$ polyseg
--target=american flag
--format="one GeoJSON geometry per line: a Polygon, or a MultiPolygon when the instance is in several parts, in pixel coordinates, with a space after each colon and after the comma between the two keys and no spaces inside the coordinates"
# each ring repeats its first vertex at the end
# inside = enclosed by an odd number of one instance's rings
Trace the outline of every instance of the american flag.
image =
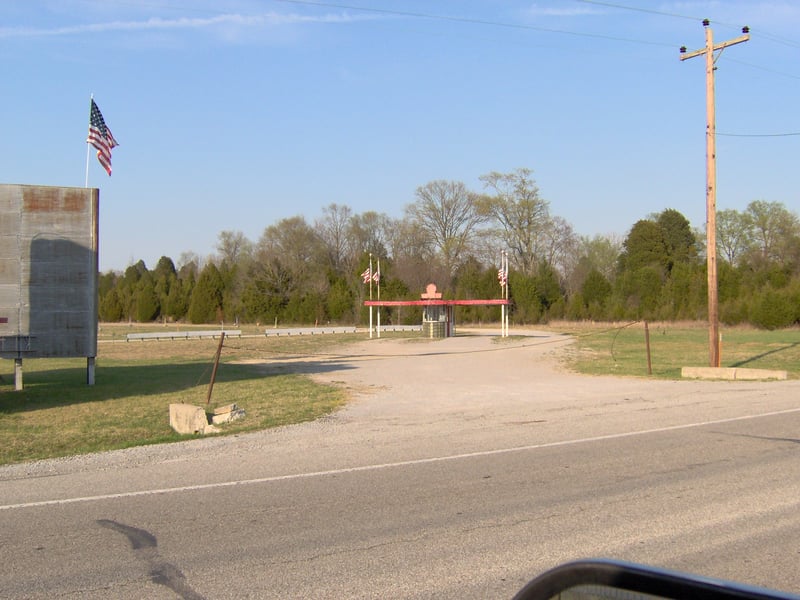
{"type": "Polygon", "coordinates": [[[371,268],[367,268],[361,275],[364,283],[366,284],[369,283],[372,277],[371,268]]]}
{"type": "Polygon", "coordinates": [[[118,145],[110,130],[105,123],[103,116],[93,99],[92,98],[91,103],[89,130],[87,142],[93,145],[97,150],[97,159],[110,176],[112,172],[111,163],[112,153],[112,149],[118,145]]]}
{"type": "Polygon", "coordinates": [[[501,267],[498,271],[498,279],[501,286],[502,287],[506,285],[507,281],[507,272],[502,268],[501,267]]]}
{"type": "Polygon", "coordinates": [[[375,271],[375,272],[372,276],[373,281],[377,284],[379,284],[381,275],[380,276],[380,271],[375,271]]]}

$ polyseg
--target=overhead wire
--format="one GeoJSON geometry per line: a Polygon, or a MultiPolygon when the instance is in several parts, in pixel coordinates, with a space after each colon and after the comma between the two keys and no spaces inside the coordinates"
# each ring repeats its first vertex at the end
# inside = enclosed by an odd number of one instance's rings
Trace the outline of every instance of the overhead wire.
{"type": "Polygon", "coordinates": [[[639,44],[672,47],[672,44],[647,40],[628,38],[604,34],[543,27],[534,25],[507,22],[439,14],[376,8],[337,3],[325,2],[318,0],[274,0],[272,1],[293,4],[317,6],[359,11],[381,14],[427,19],[514,29],[536,31],[559,34],[639,44]]]}

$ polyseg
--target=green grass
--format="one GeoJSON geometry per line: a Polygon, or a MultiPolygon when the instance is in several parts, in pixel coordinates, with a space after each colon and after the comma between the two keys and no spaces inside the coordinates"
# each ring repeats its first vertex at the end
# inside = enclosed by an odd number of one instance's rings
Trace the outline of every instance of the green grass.
{"type": "MultiPolygon", "coordinates": [[[[570,368],[585,374],[598,375],[647,376],[647,351],[644,324],[640,322],[629,325],[602,325],[570,324],[553,325],[553,329],[576,336],[576,344],[567,361],[570,368]]],[[[721,366],[778,370],[785,370],[790,378],[800,378],[800,329],[766,331],[749,328],[722,328],[721,346],[721,366]]],[[[681,378],[681,368],[685,366],[709,366],[708,328],[702,324],[659,324],[649,324],[652,377],[666,379],[681,378]]]]}
{"type": "MultiPolygon", "coordinates": [[[[188,403],[205,407],[218,340],[163,341],[99,343],[94,386],[86,386],[86,359],[30,359],[23,362],[24,390],[14,391],[13,360],[0,361],[0,464],[4,464],[187,439],[191,437],[178,435],[169,426],[169,403],[188,403]]],[[[337,410],[348,401],[348,391],[340,387],[314,383],[307,374],[289,373],[286,369],[269,369],[270,363],[300,357],[303,373],[325,368],[324,352],[364,339],[364,334],[274,338],[226,338],[209,408],[234,403],[246,411],[246,418],[221,426],[224,434],[239,433],[312,420],[337,410]]]]}

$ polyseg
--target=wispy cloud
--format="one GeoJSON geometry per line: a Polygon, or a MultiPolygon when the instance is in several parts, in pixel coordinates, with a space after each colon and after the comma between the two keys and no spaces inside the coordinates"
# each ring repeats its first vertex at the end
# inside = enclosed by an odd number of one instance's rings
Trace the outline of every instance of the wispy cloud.
{"type": "Polygon", "coordinates": [[[326,24],[344,24],[376,18],[377,17],[345,14],[308,15],[270,13],[256,15],[226,14],[203,18],[183,18],[168,19],[157,17],[142,20],[114,21],[90,24],[82,24],[48,28],[26,27],[0,27],[0,38],[24,38],[70,36],[86,34],[97,34],[126,31],[183,30],[209,29],[219,26],[249,28],[256,28],[260,27],[319,23],[326,24]]]}
{"type": "Polygon", "coordinates": [[[588,6],[579,6],[575,5],[571,6],[555,5],[548,6],[536,4],[532,4],[526,11],[526,14],[531,17],[579,17],[591,15],[601,14],[601,11],[596,8],[588,6]]]}

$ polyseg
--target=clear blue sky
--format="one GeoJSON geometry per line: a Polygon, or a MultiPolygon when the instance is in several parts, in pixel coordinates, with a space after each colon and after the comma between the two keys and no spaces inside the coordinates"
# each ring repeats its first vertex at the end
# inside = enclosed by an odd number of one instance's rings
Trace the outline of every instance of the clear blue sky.
{"type": "Polygon", "coordinates": [[[361,1],[207,0],[3,0],[0,4],[1,139],[0,182],[83,187],[85,179],[89,98],[92,93],[120,146],[113,151],[113,175],[109,178],[91,153],[88,185],[100,188],[100,269],[121,269],[142,258],[151,269],[163,254],[176,261],[187,250],[204,257],[214,252],[220,230],[239,230],[255,243],[267,225],[300,214],[312,223],[329,203],[346,204],[358,213],[372,209],[398,218],[418,187],[436,179],[456,180],[479,192],[482,173],[530,168],[553,214],[566,218],[580,235],[626,234],[635,221],[666,208],[677,208],[699,229],[705,223],[705,59],[679,60],[679,46],[704,47],[703,18],[711,19],[715,43],[738,37],[742,26],[750,26],[752,40],[723,50],[716,70],[717,126],[718,135],[718,208],[744,209],[754,199],[780,202],[796,213],[800,207],[800,134],[800,112],[800,3],[793,0],[646,1],[592,2],[584,0],[365,0],[361,1]]]}

